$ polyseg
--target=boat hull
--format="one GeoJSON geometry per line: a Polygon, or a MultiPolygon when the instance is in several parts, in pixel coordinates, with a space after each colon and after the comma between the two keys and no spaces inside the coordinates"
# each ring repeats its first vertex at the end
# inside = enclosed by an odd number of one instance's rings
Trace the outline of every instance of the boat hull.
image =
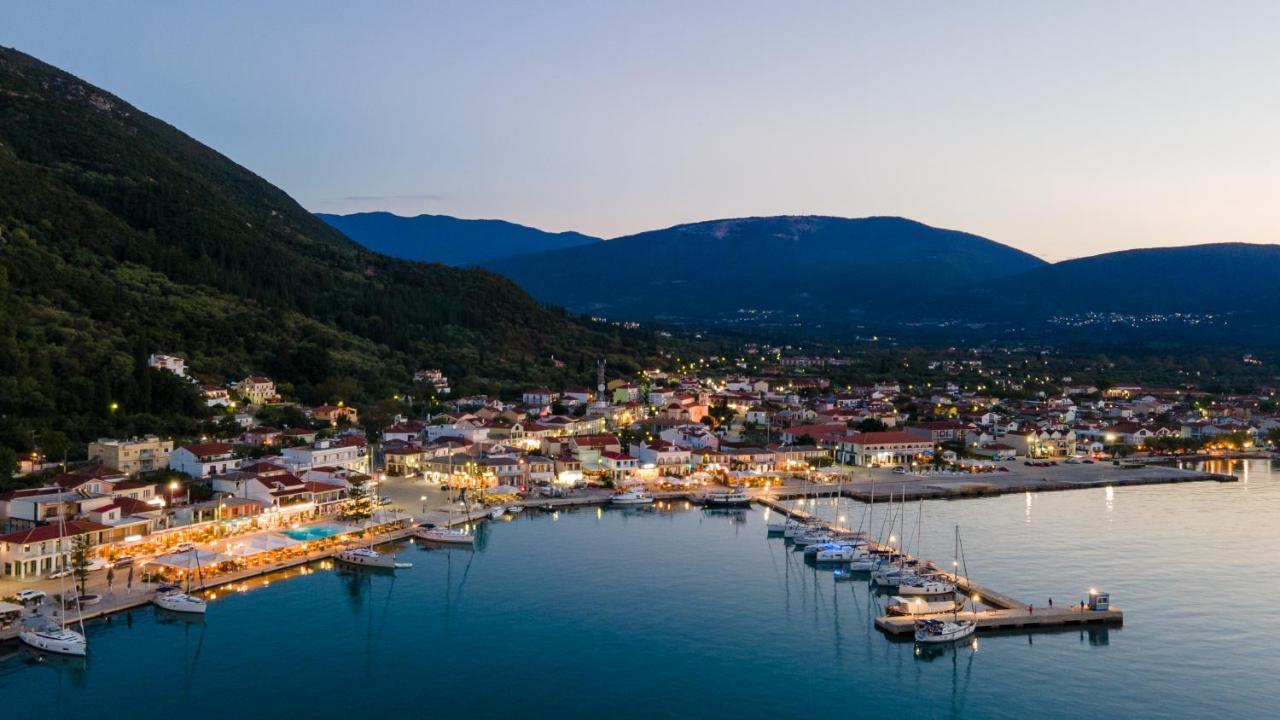
{"type": "Polygon", "coordinates": [[[82,657],[87,655],[87,642],[84,637],[72,631],[64,631],[51,633],[35,631],[25,631],[19,633],[19,639],[23,644],[40,651],[75,657],[82,657]]]}

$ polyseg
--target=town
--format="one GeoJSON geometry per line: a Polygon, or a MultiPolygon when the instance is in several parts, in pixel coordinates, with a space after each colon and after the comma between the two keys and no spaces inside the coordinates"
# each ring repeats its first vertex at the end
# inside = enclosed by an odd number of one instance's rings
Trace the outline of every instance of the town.
{"type": "MultiPolygon", "coordinates": [[[[673,359],[671,370],[650,369],[631,377],[610,377],[604,362],[598,366],[595,387],[527,388],[511,399],[476,395],[452,398],[449,378],[437,369],[421,369],[409,384],[418,395],[434,397],[437,411],[414,417],[396,413],[380,428],[362,424],[359,409],[341,402],[304,407],[281,396],[272,378],[254,374],[224,385],[198,385],[205,404],[222,415],[223,435],[194,438],[122,437],[89,442],[85,461],[63,465],[34,452],[22,457],[21,486],[0,494],[0,564],[5,597],[35,581],[128,566],[168,579],[191,571],[192,557],[205,560],[202,575],[268,565],[310,549],[305,542],[358,532],[358,527],[333,524],[358,497],[384,509],[381,525],[406,526],[464,496],[477,506],[535,504],[539,498],[579,497],[600,503],[629,488],[688,495],[727,487],[785,489],[859,479],[934,487],[943,481],[968,489],[981,479],[1060,473],[1071,465],[1087,480],[1091,465],[1132,467],[1179,458],[1262,452],[1280,437],[1280,421],[1271,388],[1239,395],[1215,395],[1193,388],[1113,384],[1103,389],[1061,378],[1057,393],[1025,393],[1022,379],[980,358],[929,361],[929,369],[956,379],[920,386],[894,382],[839,386],[830,379],[849,358],[805,355],[779,348],[748,345],[740,358],[673,359]],[[182,556],[199,543],[211,553],[182,556]]],[[[148,359],[151,369],[190,379],[183,358],[157,354],[148,359]]]]}

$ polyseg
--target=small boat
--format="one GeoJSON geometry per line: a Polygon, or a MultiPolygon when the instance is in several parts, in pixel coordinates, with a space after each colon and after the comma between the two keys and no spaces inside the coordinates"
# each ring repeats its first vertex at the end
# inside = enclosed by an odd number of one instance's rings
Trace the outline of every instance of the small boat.
{"type": "Polygon", "coordinates": [[[854,560],[849,562],[847,569],[852,572],[867,573],[873,570],[878,566],[878,562],[870,556],[854,560]]]}
{"type": "Polygon", "coordinates": [[[162,586],[156,590],[156,594],[152,601],[157,607],[173,612],[204,614],[207,609],[207,601],[184,592],[178,586],[162,586]]]}
{"type": "Polygon", "coordinates": [[[475,539],[474,535],[463,530],[445,527],[434,527],[420,526],[414,530],[414,536],[428,542],[461,545],[473,545],[475,539]]]}
{"type": "Polygon", "coordinates": [[[525,508],[521,505],[517,504],[517,505],[508,506],[507,511],[509,514],[516,515],[522,512],[525,508]]]}
{"type": "Polygon", "coordinates": [[[413,563],[409,562],[395,562],[394,567],[397,569],[409,569],[413,567],[413,563]]]}
{"type": "Polygon", "coordinates": [[[948,643],[957,641],[973,635],[976,630],[976,623],[971,620],[961,620],[955,619],[948,621],[933,619],[920,619],[915,621],[915,642],[931,644],[948,643]]]}
{"type": "Polygon", "coordinates": [[[648,505],[654,502],[654,497],[640,488],[634,488],[615,495],[610,498],[610,503],[616,505],[648,505]]]}
{"type": "Polygon", "coordinates": [[[921,577],[912,581],[900,583],[899,588],[899,594],[905,596],[938,596],[954,594],[957,587],[952,583],[933,578],[921,577]]]}
{"type": "Polygon", "coordinates": [[[871,579],[874,584],[883,587],[897,587],[904,583],[909,583],[913,581],[918,577],[915,573],[897,568],[886,568],[873,573],[871,579]]]}
{"type": "Polygon", "coordinates": [[[344,550],[336,554],[335,558],[339,561],[350,565],[368,567],[393,568],[397,565],[394,555],[380,553],[368,547],[359,547],[354,549],[344,550]]]}
{"type": "Polygon", "coordinates": [[[73,656],[85,656],[87,652],[87,640],[81,633],[65,628],[58,628],[47,630],[30,630],[20,632],[18,636],[21,642],[37,650],[73,656]]]}
{"type": "Polygon", "coordinates": [[[784,534],[788,526],[794,522],[785,516],[781,516],[777,519],[771,520],[767,523],[767,532],[770,534],[784,534]]]}
{"type": "Polygon", "coordinates": [[[955,612],[960,605],[954,600],[940,601],[929,601],[919,597],[913,597],[893,596],[886,608],[887,613],[893,615],[904,615],[913,616],[955,612]]]}
{"type": "Polygon", "coordinates": [[[704,504],[711,507],[748,507],[751,502],[751,497],[742,487],[736,487],[724,492],[711,492],[704,495],[703,500],[704,504]]]}
{"type": "Polygon", "coordinates": [[[488,516],[492,519],[499,519],[506,514],[506,508],[502,506],[498,506],[493,508],[488,511],[488,516]]]}

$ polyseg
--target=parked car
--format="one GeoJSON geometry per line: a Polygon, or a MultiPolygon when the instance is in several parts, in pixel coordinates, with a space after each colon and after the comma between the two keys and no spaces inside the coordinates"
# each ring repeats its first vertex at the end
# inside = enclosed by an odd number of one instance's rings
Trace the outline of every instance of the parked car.
{"type": "Polygon", "coordinates": [[[127,567],[133,564],[135,559],[133,556],[126,555],[118,558],[114,561],[113,566],[115,568],[120,568],[127,567]]]}
{"type": "Polygon", "coordinates": [[[186,552],[190,552],[195,550],[195,545],[190,542],[183,542],[178,544],[174,548],[174,552],[181,553],[186,552]]]}
{"type": "Polygon", "coordinates": [[[72,576],[74,570],[70,567],[63,567],[48,573],[45,577],[48,579],[55,579],[72,576]]]}
{"type": "Polygon", "coordinates": [[[85,569],[89,572],[99,571],[105,569],[108,563],[105,559],[100,557],[98,558],[93,558],[88,564],[85,569]]]}
{"type": "Polygon", "coordinates": [[[23,589],[15,593],[15,598],[22,604],[35,603],[39,603],[47,596],[43,591],[32,589],[23,589]]]}

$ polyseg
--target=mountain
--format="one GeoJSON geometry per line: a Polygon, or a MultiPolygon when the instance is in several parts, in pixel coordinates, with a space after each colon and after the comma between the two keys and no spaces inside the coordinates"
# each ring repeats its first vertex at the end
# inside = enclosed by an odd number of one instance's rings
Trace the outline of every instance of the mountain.
{"type": "Polygon", "coordinates": [[[302,402],[371,402],[408,389],[413,369],[440,366],[460,392],[497,392],[523,382],[557,383],[587,378],[596,357],[607,356],[616,369],[645,362],[650,337],[572,320],[561,310],[541,306],[511,282],[487,271],[458,269],[388,258],[360,247],[252,172],[109,93],[16,50],[0,48],[0,448],[28,448],[36,430],[46,451],[53,440],[149,432],[196,432],[184,419],[203,409],[191,386],[145,366],[149,352],[180,353],[199,377],[216,383],[257,371],[274,377],[302,402]]]}
{"type": "Polygon", "coordinates": [[[596,243],[601,239],[574,232],[553,233],[501,220],[471,220],[442,215],[422,215],[405,217],[386,212],[368,212],[343,215],[317,213],[318,217],[368,249],[393,257],[458,266],[472,265],[515,255],[560,249],[596,243]]]}
{"type": "Polygon", "coordinates": [[[1087,313],[1154,314],[1248,314],[1273,306],[1280,294],[1276,282],[1280,275],[1280,245],[1226,243],[1129,250],[1070,260],[1040,267],[1014,276],[987,281],[965,289],[964,295],[970,307],[992,318],[1041,319],[1051,316],[1087,313]]]}
{"type": "Polygon", "coordinates": [[[839,323],[895,308],[907,297],[940,289],[972,284],[986,278],[1007,276],[1047,265],[1035,256],[975,235],[937,228],[894,216],[853,219],[817,216],[782,216],[718,220],[687,224],[578,247],[486,262],[484,266],[510,277],[540,300],[587,312],[628,319],[709,320],[791,316],[813,321],[815,316],[839,323]]]}

